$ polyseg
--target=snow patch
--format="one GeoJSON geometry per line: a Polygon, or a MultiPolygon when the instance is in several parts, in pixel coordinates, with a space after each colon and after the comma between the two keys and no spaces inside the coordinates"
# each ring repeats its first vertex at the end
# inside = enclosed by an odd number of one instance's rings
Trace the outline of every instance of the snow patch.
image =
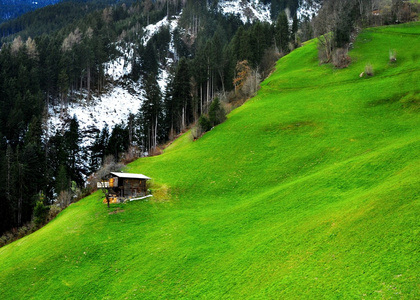
{"type": "Polygon", "coordinates": [[[270,10],[272,9],[270,4],[265,5],[258,0],[252,0],[250,1],[219,1],[218,7],[220,12],[226,15],[230,14],[239,16],[241,20],[244,24],[248,22],[258,21],[272,23],[270,10]]]}
{"type": "Polygon", "coordinates": [[[174,31],[177,27],[178,25],[178,21],[180,17],[180,15],[174,17],[174,19],[170,20],[168,20],[167,16],[166,16],[161,20],[155,24],[150,24],[144,28],[144,35],[142,39],[142,42],[144,46],[146,46],[149,40],[163,28],[168,27],[170,31],[171,35],[172,35],[174,31]]]}
{"type": "Polygon", "coordinates": [[[58,130],[62,130],[66,125],[66,121],[76,115],[79,125],[79,129],[88,138],[83,141],[82,146],[86,146],[90,145],[89,137],[93,139],[95,131],[101,131],[107,124],[110,129],[124,121],[126,124],[130,113],[137,113],[140,108],[141,104],[144,99],[144,93],[134,94],[130,92],[125,88],[121,86],[115,86],[111,91],[98,97],[94,96],[88,101],[85,96],[84,99],[71,103],[61,111],[60,107],[49,107],[49,118],[48,125],[50,133],[53,134],[58,130]]]}
{"type": "Polygon", "coordinates": [[[157,80],[159,86],[163,96],[166,89],[166,87],[169,81],[169,74],[168,70],[164,69],[165,68],[160,68],[157,80]]]}
{"type": "Polygon", "coordinates": [[[297,11],[297,16],[299,20],[308,19],[312,19],[312,16],[317,15],[318,12],[322,5],[322,0],[303,0],[300,5],[297,11]]]}
{"type": "Polygon", "coordinates": [[[114,81],[117,81],[130,74],[132,70],[132,65],[131,63],[133,59],[134,55],[134,46],[136,45],[132,44],[125,45],[121,43],[116,44],[116,49],[119,54],[119,56],[113,60],[110,61],[104,64],[105,74],[114,81]]]}

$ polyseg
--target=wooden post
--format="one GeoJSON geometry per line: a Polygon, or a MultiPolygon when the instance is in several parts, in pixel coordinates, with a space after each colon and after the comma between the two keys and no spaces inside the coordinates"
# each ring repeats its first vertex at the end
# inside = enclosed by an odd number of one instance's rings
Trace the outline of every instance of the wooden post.
{"type": "Polygon", "coordinates": [[[105,194],[107,202],[108,209],[110,206],[109,194],[107,191],[105,194]]]}

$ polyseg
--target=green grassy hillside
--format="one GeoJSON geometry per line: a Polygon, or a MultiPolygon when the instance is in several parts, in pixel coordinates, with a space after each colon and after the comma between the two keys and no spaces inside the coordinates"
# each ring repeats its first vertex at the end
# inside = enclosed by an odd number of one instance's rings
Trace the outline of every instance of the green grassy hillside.
{"type": "Polygon", "coordinates": [[[194,142],[186,135],[177,140],[161,156],[140,159],[130,165],[128,170],[152,176],[156,184],[170,187],[171,199],[114,205],[109,210],[101,201],[101,194],[97,193],[70,206],[52,222],[38,232],[0,249],[0,294],[3,299],[48,298],[77,299],[233,298],[274,299],[380,299],[420,299],[419,229],[420,167],[420,23],[363,30],[350,53],[353,62],[347,69],[339,70],[317,63],[316,43],[310,42],[279,61],[276,72],[264,82],[257,96],[230,114],[228,120],[194,142]],[[372,64],[376,76],[359,78],[367,63],[372,64]],[[389,49],[397,50],[397,63],[389,64],[389,49]]]}

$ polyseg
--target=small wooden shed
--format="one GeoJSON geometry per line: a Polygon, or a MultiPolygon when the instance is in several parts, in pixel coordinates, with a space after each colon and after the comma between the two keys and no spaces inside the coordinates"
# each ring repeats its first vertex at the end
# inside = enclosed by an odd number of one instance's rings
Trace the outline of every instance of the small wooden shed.
{"type": "Polygon", "coordinates": [[[152,179],[142,174],[127,173],[117,172],[110,172],[108,180],[100,182],[98,182],[98,188],[104,189],[108,189],[108,196],[110,200],[110,203],[116,203],[125,201],[125,200],[143,197],[147,195],[147,188],[146,181],[152,179]]]}

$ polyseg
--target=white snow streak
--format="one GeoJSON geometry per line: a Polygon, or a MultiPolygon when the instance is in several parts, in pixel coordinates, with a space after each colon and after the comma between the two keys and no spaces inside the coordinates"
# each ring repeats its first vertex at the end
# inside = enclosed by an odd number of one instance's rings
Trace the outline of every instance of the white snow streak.
{"type": "Polygon", "coordinates": [[[144,30],[144,35],[142,39],[143,45],[146,46],[146,45],[151,38],[163,28],[168,26],[171,34],[172,35],[174,31],[177,27],[178,25],[178,21],[180,17],[180,14],[179,16],[175,16],[175,18],[171,20],[168,21],[168,19],[166,16],[160,21],[155,24],[151,24],[145,27],[144,30]]]}
{"type": "Polygon", "coordinates": [[[104,65],[105,70],[105,74],[109,76],[113,81],[117,81],[125,76],[129,75],[132,69],[131,60],[132,62],[134,52],[133,47],[134,45],[125,46],[125,50],[121,45],[117,45],[116,48],[121,54],[121,56],[109,62],[104,65]]]}
{"type": "Polygon", "coordinates": [[[265,5],[258,0],[253,0],[244,2],[240,1],[219,1],[219,9],[223,14],[227,15],[229,14],[238,15],[243,23],[252,22],[256,20],[263,22],[267,22],[272,23],[270,10],[271,6],[269,4],[265,5]]]}

